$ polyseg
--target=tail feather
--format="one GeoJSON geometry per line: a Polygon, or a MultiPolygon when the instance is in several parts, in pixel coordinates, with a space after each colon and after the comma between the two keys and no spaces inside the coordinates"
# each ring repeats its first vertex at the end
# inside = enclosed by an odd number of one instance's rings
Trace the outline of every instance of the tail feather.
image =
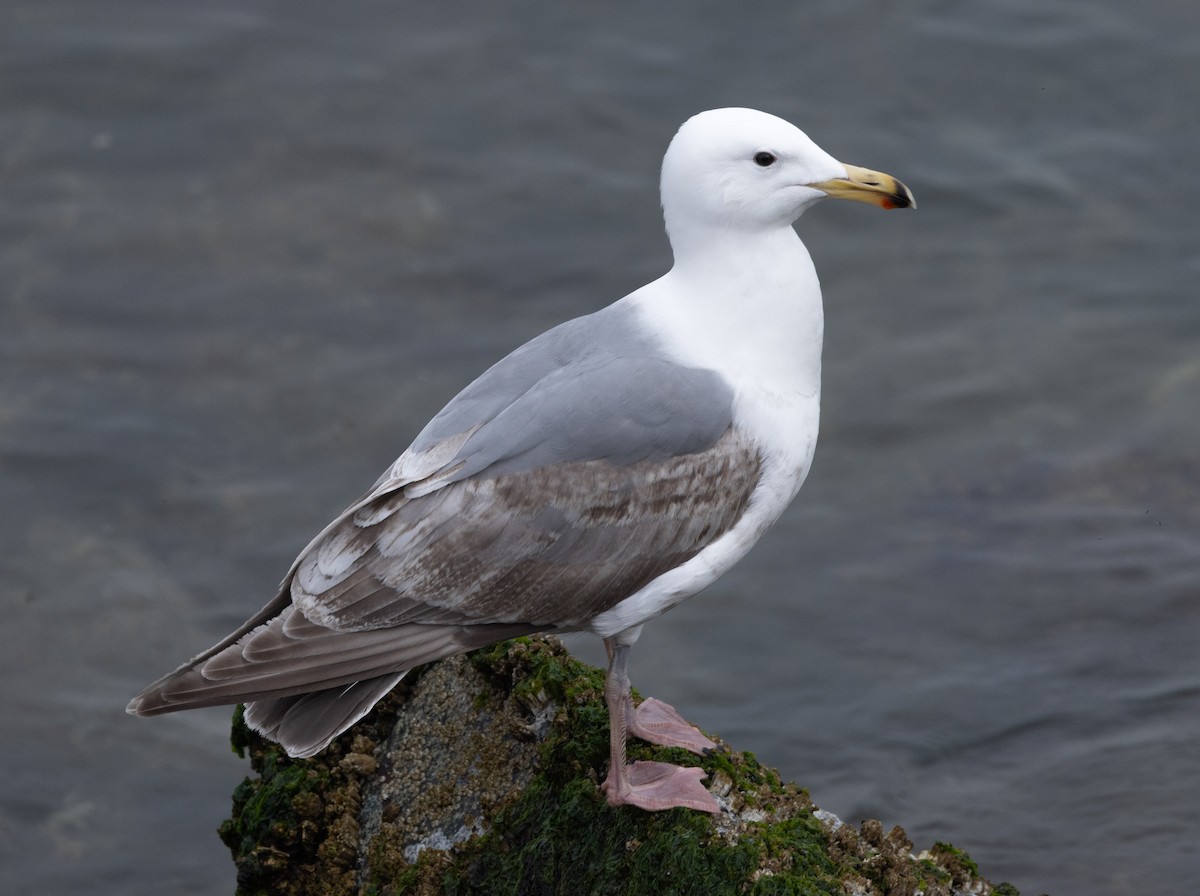
{"type": "Polygon", "coordinates": [[[517,623],[461,624],[408,624],[366,631],[336,631],[311,622],[290,605],[269,620],[256,619],[257,626],[228,639],[148,687],[128,704],[127,712],[148,716],[199,707],[247,703],[246,718],[251,727],[279,741],[292,756],[312,756],[361,717],[413,667],[544,628],[517,623]]]}
{"type": "Polygon", "coordinates": [[[331,741],[358,721],[401,680],[405,673],[394,674],[360,681],[345,687],[333,688],[295,696],[254,701],[246,705],[244,719],[250,727],[280,744],[290,756],[298,758],[311,757],[326,747],[331,741]]]}
{"type": "Polygon", "coordinates": [[[336,632],[307,622],[288,625],[294,609],[289,607],[284,613],[215,654],[181,667],[150,686],[130,702],[127,711],[139,715],[152,715],[192,708],[285,698],[350,686],[360,681],[399,674],[414,667],[464,650],[463,626],[408,625],[392,629],[360,632],[336,632]]]}

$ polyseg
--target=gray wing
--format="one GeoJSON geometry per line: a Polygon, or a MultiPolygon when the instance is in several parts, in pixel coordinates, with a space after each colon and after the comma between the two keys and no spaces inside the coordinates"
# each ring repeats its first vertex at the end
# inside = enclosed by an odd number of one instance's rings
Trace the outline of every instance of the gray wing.
{"type": "MultiPolygon", "coordinates": [[[[758,452],[732,425],[732,391],[716,373],[674,365],[614,307],[548,332],[488,370],[440,413],[369,494],[349,508],[301,553],[273,602],[235,633],[134,698],[129,710],[147,715],[200,705],[256,701],[250,712],[268,734],[281,716],[337,718],[344,729],[414,665],[523,633],[577,627],[710,545],[742,516],[759,478],[758,452]]],[[[306,723],[308,743],[331,735],[327,724],[306,723]]]]}
{"type": "Polygon", "coordinates": [[[636,325],[628,308],[617,305],[549,331],[494,366],[465,390],[436,417],[365,500],[342,516],[300,557],[290,582],[293,601],[309,619],[344,632],[407,624],[519,623],[560,629],[577,626],[701,551],[740,517],[758,480],[757,452],[733,427],[733,390],[716,372],[675,364],[636,325]]]}
{"type": "Polygon", "coordinates": [[[529,470],[564,462],[603,459],[622,465],[698,452],[714,444],[731,424],[733,395],[730,386],[714,371],[683,366],[666,356],[656,339],[642,330],[631,307],[620,304],[563,324],[527,343],[490,368],[452,400],[418,435],[408,452],[375,484],[377,489],[429,475],[429,469],[414,473],[404,467],[415,458],[434,457],[439,468],[453,470],[453,479],[529,470]],[[453,444],[452,458],[442,453],[453,444]]]}

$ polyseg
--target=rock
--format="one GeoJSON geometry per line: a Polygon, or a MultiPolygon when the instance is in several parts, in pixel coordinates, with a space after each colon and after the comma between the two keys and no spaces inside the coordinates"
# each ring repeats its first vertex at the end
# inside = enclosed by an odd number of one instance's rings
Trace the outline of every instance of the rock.
{"type": "Polygon", "coordinates": [[[805,791],[780,780],[778,773],[725,746],[700,760],[686,752],[630,741],[630,757],[701,765],[723,810],[717,817],[678,809],[658,814],[608,806],[598,788],[607,767],[608,736],[602,671],[577,662],[554,637],[533,637],[515,641],[416,670],[368,716],[313,760],[291,760],[273,743],[256,736],[235,714],[234,749],[249,756],[256,775],[235,791],[233,815],[220,829],[238,867],[238,893],[278,896],[398,896],[402,894],[756,894],[860,894],[864,896],[1017,896],[1012,885],[991,886],[965,854],[941,842],[915,856],[904,830],[868,820],[858,830],[814,806],[805,791]]]}

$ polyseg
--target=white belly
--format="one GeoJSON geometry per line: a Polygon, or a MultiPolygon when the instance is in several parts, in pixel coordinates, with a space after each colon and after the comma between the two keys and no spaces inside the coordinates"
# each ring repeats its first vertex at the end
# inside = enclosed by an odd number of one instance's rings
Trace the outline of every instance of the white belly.
{"type": "Polygon", "coordinates": [[[706,587],[726,572],[747,553],[777,519],[795,496],[808,473],[815,449],[819,420],[819,395],[779,394],[756,389],[738,390],[735,406],[735,425],[761,445],[762,476],[741,519],[727,532],[690,560],[657,578],[620,603],[590,620],[586,629],[602,637],[609,637],[638,626],[659,615],[706,587]]]}

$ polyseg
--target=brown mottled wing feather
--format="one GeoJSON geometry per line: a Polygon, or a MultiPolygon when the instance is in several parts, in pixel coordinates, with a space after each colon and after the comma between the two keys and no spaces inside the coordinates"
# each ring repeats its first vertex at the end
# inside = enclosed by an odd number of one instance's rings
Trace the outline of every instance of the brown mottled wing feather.
{"type": "Polygon", "coordinates": [[[291,593],[296,606],[312,621],[344,633],[386,629],[413,623],[438,625],[523,624],[545,629],[571,630],[623,600],[663,573],[687,561],[729,530],[743,513],[760,476],[756,450],[732,428],[706,451],[619,467],[602,460],[565,463],[525,472],[455,481],[434,492],[410,499],[401,492],[384,496],[345,517],[300,560],[292,578],[291,593]]]}
{"type": "Polygon", "coordinates": [[[358,505],[333,524],[299,559],[280,596],[226,640],[147,688],[130,705],[130,711],[145,715],[226,703],[283,700],[388,678],[426,662],[522,634],[548,630],[570,630],[621,601],[663,573],[688,560],[731,528],[744,511],[760,475],[754,447],[731,429],[709,449],[689,455],[619,467],[604,461],[577,462],[523,473],[462,480],[410,500],[401,488],[358,505]]]}

